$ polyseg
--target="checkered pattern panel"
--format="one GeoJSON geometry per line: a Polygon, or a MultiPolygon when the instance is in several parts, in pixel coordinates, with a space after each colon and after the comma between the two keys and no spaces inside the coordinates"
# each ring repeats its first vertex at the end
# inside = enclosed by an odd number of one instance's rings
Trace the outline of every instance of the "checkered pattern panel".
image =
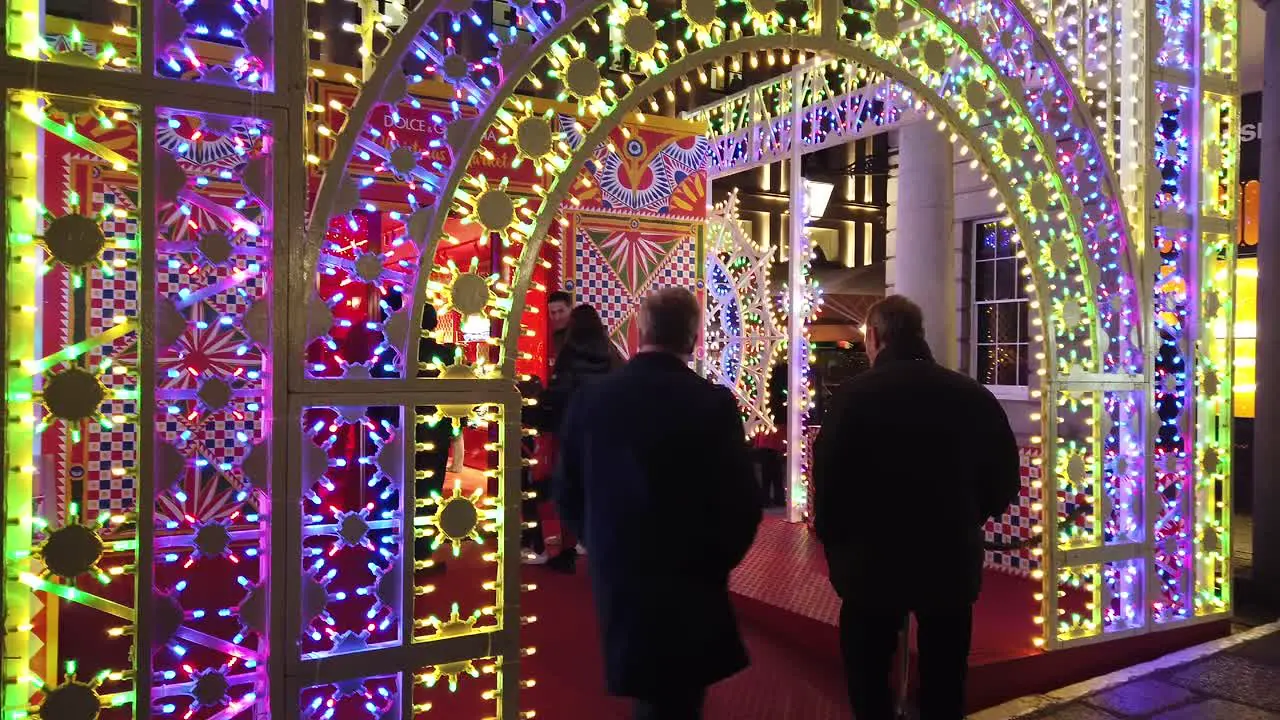
{"type": "Polygon", "coordinates": [[[577,233],[574,249],[574,274],[572,285],[565,286],[574,293],[577,302],[591,305],[595,308],[610,331],[614,330],[632,310],[633,298],[619,280],[614,272],[586,233],[577,233]]]}
{"type": "Polygon", "coordinates": [[[102,253],[103,263],[113,268],[110,278],[99,268],[95,268],[86,273],[88,288],[89,310],[88,318],[90,335],[97,335],[117,325],[116,318],[121,317],[136,319],[139,309],[139,288],[135,253],[108,249],[102,253]],[[122,268],[113,267],[118,261],[126,265],[122,268]]]}
{"type": "Polygon", "coordinates": [[[698,281],[697,252],[696,238],[690,236],[679,243],[668,255],[664,260],[660,270],[652,276],[652,279],[644,293],[665,287],[675,286],[686,287],[692,290],[697,289],[698,281]]]}
{"type": "MultiPolygon", "coordinates": [[[[133,423],[114,423],[109,429],[93,422],[87,430],[87,443],[91,451],[86,469],[84,505],[86,518],[94,518],[102,512],[121,513],[132,510],[135,505],[136,452],[137,428],[133,423]]],[[[102,407],[104,416],[136,412],[131,403],[109,402],[102,407]]]]}
{"type": "MultiPolygon", "coordinates": [[[[1018,499],[999,519],[989,521],[985,527],[984,538],[986,542],[1005,544],[1031,540],[1033,536],[1032,528],[1039,524],[1040,514],[1033,511],[1032,506],[1040,501],[1041,491],[1033,487],[1034,482],[1041,479],[1041,468],[1032,463],[1040,454],[1039,448],[1025,448],[1020,449],[1022,484],[1018,499]]],[[[1023,577],[1030,577],[1031,573],[1039,567],[1039,561],[1031,554],[1032,547],[1006,550],[988,550],[985,554],[985,563],[988,568],[997,569],[1023,577]]]]}

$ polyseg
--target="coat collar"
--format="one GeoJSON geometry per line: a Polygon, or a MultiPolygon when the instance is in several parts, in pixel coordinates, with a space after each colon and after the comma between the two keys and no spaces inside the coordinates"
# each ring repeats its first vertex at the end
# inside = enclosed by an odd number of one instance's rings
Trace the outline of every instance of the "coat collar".
{"type": "Polygon", "coordinates": [[[655,351],[640,352],[631,357],[630,364],[650,368],[672,370],[677,368],[688,370],[688,364],[680,358],[670,353],[655,351]]]}
{"type": "Polygon", "coordinates": [[[919,340],[887,346],[880,350],[874,363],[875,368],[886,365],[917,361],[934,362],[934,358],[928,344],[923,340],[919,340]]]}

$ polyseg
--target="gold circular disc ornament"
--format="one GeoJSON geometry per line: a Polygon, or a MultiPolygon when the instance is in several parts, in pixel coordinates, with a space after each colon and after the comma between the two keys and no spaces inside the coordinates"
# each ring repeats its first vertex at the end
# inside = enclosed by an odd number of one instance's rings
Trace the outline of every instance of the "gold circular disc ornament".
{"type": "Polygon", "coordinates": [[[936,40],[930,40],[925,45],[923,51],[923,58],[927,66],[935,72],[940,73],[944,72],[947,68],[948,52],[942,43],[936,40]]]}
{"type": "Polygon", "coordinates": [[[203,707],[208,707],[220,704],[229,691],[229,683],[227,679],[221,672],[213,671],[200,676],[194,683],[192,695],[198,704],[203,707]]]}
{"type": "Polygon", "coordinates": [[[70,682],[48,690],[43,701],[39,707],[39,714],[42,719],[49,720],[97,720],[102,708],[101,700],[92,687],[81,682],[70,682]]]}
{"type": "Polygon", "coordinates": [[[515,221],[515,206],[510,196],[502,190],[488,190],[481,195],[477,202],[476,211],[480,222],[488,231],[503,231],[515,221]]]}
{"type": "Polygon", "coordinates": [[[216,230],[201,234],[198,243],[199,249],[202,255],[211,262],[218,265],[226,263],[230,258],[233,250],[233,246],[230,239],[225,233],[216,230]]]}
{"type": "Polygon", "coordinates": [[[55,575],[68,580],[72,580],[92,571],[104,552],[104,544],[97,534],[89,528],[78,524],[73,524],[52,531],[40,549],[40,555],[47,569],[55,575]]]}
{"type": "Polygon", "coordinates": [[[340,526],[339,532],[344,541],[349,545],[353,546],[359,544],[365,537],[369,530],[367,522],[360,516],[354,513],[345,517],[340,526]]]}
{"type": "Polygon", "coordinates": [[[1006,128],[1001,135],[1001,148],[1008,157],[1015,160],[1021,157],[1024,147],[1024,142],[1022,134],[1011,128],[1006,128]]]}
{"type": "Polygon", "coordinates": [[[89,419],[96,415],[106,395],[105,389],[96,376],[81,368],[71,368],[51,377],[43,392],[43,404],[52,415],[62,420],[73,422],[89,419]]]}
{"type": "Polygon", "coordinates": [[[214,522],[202,526],[197,530],[193,543],[202,555],[209,557],[220,557],[225,554],[229,546],[231,538],[226,527],[219,523],[214,522]]]}
{"type": "Polygon", "coordinates": [[[970,107],[976,111],[987,110],[989,103],[989,94],[986,88],[981,82],[971,81],[966,86],[964,91],[966,101],[970,107]]]}
{"type": "Polygon", "coordinates": [[[482,314],[489,302],[490,292],[487,280],[478,274],[468,272],[459,274],[454,280],[450,287],[450,306],[456,310],[465,317],[482,314]]]}
{"type": "Polygon", "coordinates": [[[441,64],[440,68],[442,73],[448,80],[456,82],[465,78],[469,72],[469,64],[464,56],[454,53],[446,56],[441,64]]]}
{"type": "Polygon", "coordinates": [[[896,39],[900,31],[900,22],[897,14],[891,8],[882,8],[875,13],[873,21],[875,32],[882,38],[888,40],[896,39]]]}
{"type": "Polygon", "coordinates": [[[550,153],[553,148],[553,133],[551,125],[547,120],[541,117],[528,117],[521,121],[517,127],[515,140],[518,149],[527,156],[534,158],[541,157],[550,153]]]}
{"type": "Polygon", "coordinates": [[[1028,199],[1034,209],[1041,214],[1045,213],[1049,210],[1051,196],[1049,189],[1042,183],[1036,182],[1031,185],[1028,191],[1028,199]]]}
{"type": "Polygon", "coordinates": [[[401,176],[406,176],[418,167],[418,154],[412,147],[405,145],[401,145],[393,149],[388,158],[388,164],[395,173],[401,176]]]}
{"type": "Polygon", "coordinates": [[[1067,474],[1069,479],[1074,485],[1079,486],[1084,480],[1086,471],[1085,464],[1083,457],[1079,455],[1073,455],[1068,462],[1067,469],[1067,474]]]}
{"type": "Polygon", "coordinates": [[[106,238],[99,224],[86,215],[70,214],[55,218],[44,231],[44,244],[53,258],[59,263],[68,267],[83,267],[98,260],[106,245],[106,238]]]}
{"type": "Polygon", "coordinates": [[[355,260],[355,273],[363,282],[371,284],[377,281],[381,276],[384,268],[382,256],[374,253],[365,253],[355,260]]]}
{"type": "Polygon", "coordinates": [[[208,378],[201,386],[197,393],[198,398],[206,405],[209,411],[217,411],[227,406],[232,398],[232,389],[227,383],[217,378],[208,378]]]}
{"type": "Polygon", "coordinates": [[[444,501],[437,517],[437,525],[440,530],[449,540],[460,541],[468,537],[476,528],[480,518],[478,510],[469,499],[462,497],[453,497],[444,501]]]}
{"type": "Polygon", "coordinates": [[[589,58],[582,57],[574,59],[570,62],[565,72],[565,82],[569,91],[579,97],[589,97],[594,95],[599,91],[602,81],[602,77],[598,66],[595,61],[589,58]]]}
{"type": "Polygon", "coordinates": [[[717,13],[718,4],[717,0],[682,0],[682,13],[689,22],[695,25],[705,27],[709,26],[715,22],[717,13]]]}
{"type": "Polygon", "coordinates": [[[656,25],[648,18],[643,15],[633,14],[624,23],[622,29],[624,43],[629,50],[638,53],[648,53],[656,46],[658,38],[656,25]]]}

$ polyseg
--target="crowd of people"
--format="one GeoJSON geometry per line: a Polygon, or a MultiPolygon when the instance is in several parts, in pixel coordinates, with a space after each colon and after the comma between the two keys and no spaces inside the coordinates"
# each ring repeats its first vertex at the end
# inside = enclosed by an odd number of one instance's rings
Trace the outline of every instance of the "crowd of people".
{"type": "MultiPolygon", "coordinates": [[[[729,576],[753,544],[772,482],[762,491],[734,394],[691,369],[702,320],[700,304],[688,290],[667,287],[646,297],[639,311],[639,351],[624,361],[595,309],[559,292],[549,296],[552,367],[545,388],[539,380],[521,389],[537,399],[525,421],[542,431],[543,448],[527,442],[525,452],[541,454],[550,474],[525,473],[529,488],[551,492],[560,522],[559,552],[550,556],[538,522],[525,533],[526,562],[575,573],[579,557],[589,551],[589,573],[602,638],[605,680],[610,694],[634,699],[636,719],[683,720],[701,719],[706,689],[748,667],[749,660],[730,601],[729,576]],[[655,527],[681,534],[681,552],[657,552],[650,538],[655,527]]],[[[873,368],[844,384],[825,416],[814,449],[814,529],[825,550],[832,586],[841,599],[840,634],[850,699],[857,720],[892,719],[896,711],[890,681],[892,660],[909,615],[917,618],[921,717],[926,720],[962,718],[972,613],[981,582],[983,524],[1015,499],[1020,487],[1018,449],[1001,404],[980,383],[936,364],[924,337],[922,312],[908,299],[892,295],[870,309],[864,336],[873,368]]],[[[537,504],[527,503],[526,519],[537,520],[537,504]]]]}

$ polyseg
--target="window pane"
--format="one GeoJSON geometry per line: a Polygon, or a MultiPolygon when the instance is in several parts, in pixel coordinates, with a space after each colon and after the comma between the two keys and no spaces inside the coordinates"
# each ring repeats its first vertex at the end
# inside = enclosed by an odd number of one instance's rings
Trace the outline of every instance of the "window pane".
{"type": "Polygon", "coordinates": [[[975,267],[974,284],[974,293],[975,300],[982,301],[994,299],[995,271],[995,263],[988,261],[976,263],[975,267]]]}
{"type": "Polygon", "coordinates": [[[1029,299],[1030,296],[1025,287],[1031,282],[1030,276],[1026,274],[1025,270],[1027,262],[1026,258],[1021,258],[1017,260],[1017,271],[1018,285],[1016,298],[1025,299],[1029,299]]]}
{"type": "Polygon", "coordinates": [[[977,240],[975,251],[975,258],[979,260],[996,258],[997,236],[997,225],[994,223],[984,223],[977,226],[976,230],[977,240]]]}
{"type": "Polygon", "coordinates": [[[1011,259],[996,260],[996,284],[995,295],[996,299],[1015,299],[1019,297],[1018,290],[1017,263],[1011,259]]]}
{"type": "Polygon", "coordinates": [[[1021,342],[1029,341],[1031,337],[1029,330],[1029,303],[1022,302],[1018,304],[1018,340],[1021,342]]]}
{"type": "Polygon", "coordinates": [[[1026,344],[1018,345],[1017,383],[1020,387],[1029,385],[1030,364],[1031,363],[1030,352],[1030,346],[1026,344]]]}
{"type": "Polygon", "coordinates": [[[1018,307],[1022,303],[1001,303],[997,318],[996,335],[995,342],[1003,344],[1016,343],[1021,339],[1018,334],[1018,324],[1019,318],[1018,307]]]}
{"type": "Polygon", "coordinates": [[[992,304],[981,304],[976,307],[976,336],[975,341],[979,343],[994,343],[997,339],[996,333],[998,305],[992,304]]]}
{"type": "Polygon", "coordinates": [[[1015,229],[1012,227],[999,226],[997,232],[997,256],[1002,258],[1015,256],[1017,251],[1017,244],[1015,238],[1015,229]]]}
{"type": "Polygon", "coordinates": [[[991,345],[978,345],[976,357],[976,377],[983,385],[995,385],[997,379],[995,357],[996,347],[991,345]]]}
{"type": "Polygon", "coordinates": [[[1002,345],[997,347],[996,358],[997,367],[996,372],[997,380],[996,384],[1011,386],[1018,385],[1018,374],[1017,370],[1018,360],[1017,345],[1002,345]]]}

